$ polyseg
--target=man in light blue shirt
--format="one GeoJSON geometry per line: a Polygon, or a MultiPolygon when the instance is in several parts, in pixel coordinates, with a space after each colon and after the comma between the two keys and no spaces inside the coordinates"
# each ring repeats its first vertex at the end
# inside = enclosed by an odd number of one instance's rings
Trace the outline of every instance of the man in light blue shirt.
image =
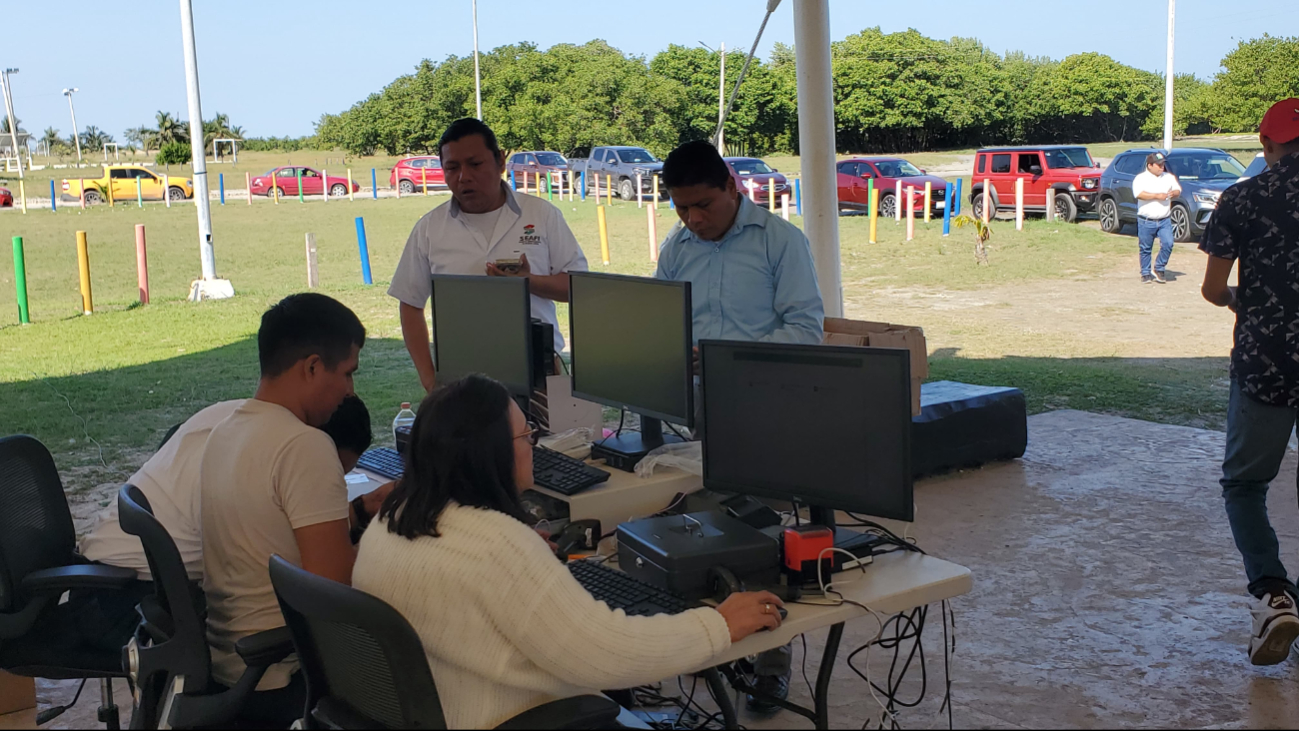
{"type": "Polygon", "coordinates": [[[712,145],[703,140],[683,144],[669,154],[663,168],[663,179],[682,223],[662,242],[656,278],[692,282],[693,339],[720,339],[767,342],[818,344],[822,342],[824,314],[808,240],[798,228],[752,203],[738,192],[731,170],[712,145]]]}

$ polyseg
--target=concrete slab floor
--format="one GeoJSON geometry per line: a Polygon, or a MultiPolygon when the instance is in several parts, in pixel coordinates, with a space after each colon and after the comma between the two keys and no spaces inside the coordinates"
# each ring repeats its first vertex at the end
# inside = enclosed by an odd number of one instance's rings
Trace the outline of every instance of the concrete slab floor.
{"type": "MultiPolygon", "coordinates": [[[[912,532],[926,551],[972,568],[975,590],[953,602],[957,624],[952,673],[953,715],[957,728],[1294,728],[1299,726],[1299,656],[1271,668],[1251,667],[1244,652],[1250,628],[1244,573],[1228,529],[1217,482],[1224,440],[1221,433],[1072,411],[1056,411],[1029,418],[1029,449],[1023,460],[921,481],[916,487],[917,521],[912,532]]],[[[858,728],[881,715],[862,680],[845,665],[845,655],[875,635],[875,622],[866,618],[848,625],[830,693],[833,728],[858,728]]],[[[924,635],[929,683],[924,703],[900,713],[897,720],[906,728],[945,728],[946,713],[939,714],[942,685],[941,625],[934,610],[924,635]]],[[[1299,509],[1296,502],[1294,453],[1287,457],[1270,497],[1272,519],[1292,572],[1299,567],[1299,509]]],[[[79,705],[52,725],[57,728],[93,727],[98,688],[88,688],[79,705]]],[[[786,712],[765,720],[741,712],[741,722],[751,728],[811,728],[811,723],[786,712]]],[[[68,683],[38,683],[39,703],[66,702],[73,689],[68,683]]],[[[803,648],[796,642],[791,700],[809,705],[809,692],[799,673],[803,648]]],[[[825,633],[808,636],[808,673],[813,681],[825,633]]],[[[891,653],[872,651],[870,677],[878,682],[887,674],[891,653]]],[[[920,688],[915,668],[901,694],[912,698],[920,688]]],[[[701,682],[696,699],[708,696],[701,682]]]]}

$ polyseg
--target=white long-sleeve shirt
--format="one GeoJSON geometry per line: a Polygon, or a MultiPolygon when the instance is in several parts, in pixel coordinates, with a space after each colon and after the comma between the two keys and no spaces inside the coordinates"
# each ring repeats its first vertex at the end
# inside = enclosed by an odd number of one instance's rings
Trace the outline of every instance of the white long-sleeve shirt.
{"type": "Polygon", "coordinates": [[[439,536],[408,540],[388,531],[386,523],[375,520],[363,537],[353,575],[354,586],[383,600],[403,614],[422,639],[449,728],[491,728],[526,710],[550,701],[610,689],[633,687],[710,666],[709,660],[730,646],[730,633],[724,618],[712,608],[698,608],[676,615],[630,617],[593,598],[554,557],[544,540],[521,522],[495,511],[452,504],[438,517],[439,536]]]}

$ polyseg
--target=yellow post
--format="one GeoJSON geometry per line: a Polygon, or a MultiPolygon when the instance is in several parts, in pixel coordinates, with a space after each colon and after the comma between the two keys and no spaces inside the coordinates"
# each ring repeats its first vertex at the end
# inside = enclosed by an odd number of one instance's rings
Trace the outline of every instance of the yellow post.
{"type": "Polygon", "coordinates": [[[658,245],[657,236],[656,213],[652,207],[647,207],[649,246],[649,251],[650,261],[655,264],[658,260],[658,245]]]}
{"type": "MultiPolygon", "coordinates": [[[[106,188],[107,195],[110,208],[115,206],[113,191],[113,183],[111,177],[109,177],[108,182],[106,188]]],[[[166,192],[163,193],[166,195],[166,192]]]]}
{"type": "Polygon", "coordinates": [[[775,185],[774,178],[769,179],[768,193],[769,201],[769,212],[775,215],[776,209],[776,204],[775,185]]]}
{"type": "Polygon", "coordinates": [[[80,288],[83,306],[83,315],[92,315],[93,309],[87,236],[85,231],[76,231],[76,238],[77,252],[80,281],[80,288]]]}
{"type": "Polygon", "coordinates": [[[597,204],[597,212],[601,251],[603,264],[607,267],[610,263],[610,255],[605,207],[597,204]]]}
{"type": "Polygon", "coordinates": [[[607,203],[607,204],[611,206],[613,202],[613,191],[611,175],[606,175],[607,203]]]}
{"type": "Polygon", "coordinates": [[[652,206],[656,211],[660,193],[659,190],[659,176],[653,176],[653,189],[652,206]]]}
{"type": "Polygon", "coordinates": [[[353,187],[352,172],[350,168],[347,169],[348,190],[349,200],[354,202],[354,194],[353,187]]]}
{"type": "Polygon", "coordinates": [[[429,193],[428,191],[427,178],[427,168],[422,168],[422,182],[423,192],[426,197],[429,193]]]}
{"type": "Polygon", "coordinates": [[[20,192],[22,214],[27,214],[27,204],[25,192],[25,180],[20,180],[20,192]]]}
{"type": "Polygon", "coordinates": [[[924,220],[927,225],[931,219],[932,181],[926,181],[924,191],[924,220]]]}
{"type": "Polygon", "coordinates": [[[873,244],[877,242],[878,203],[879,191],[878,187],[871,190],[869,205],[869,243],[873,244]]]}
{"type": "Polygon", "coordinates": [[[279,202],[279,192],[276,172],[272,170],[272,193],[274,201],[277,206],[279,202]]]}

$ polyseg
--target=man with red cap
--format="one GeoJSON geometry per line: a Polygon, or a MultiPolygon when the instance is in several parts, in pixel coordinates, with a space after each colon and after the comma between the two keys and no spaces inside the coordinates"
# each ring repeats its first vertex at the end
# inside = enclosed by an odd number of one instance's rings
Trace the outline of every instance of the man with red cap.
{"type": "Polygon", "coordinates": [[[1236,315],[1225,457],[1221,482],[1229,522],[1249,580],[1248,590],[1257,600],[1252,608],[1253,630],[1248,649],[1251,662],[1259,666],[1284,662],[1299,632],[1298,590],[1280,560],[1278,540],[1268,518],[1266,497],[1270,482],[1278,475],[1299,410],[1299,98],[1289,98],[1269,108],[1260,125],[1260,139],[1269,169],[1224,191],[1199,247],[1209,256],[1202,292],[1208,302],[1231,309],[1236,315]],[[1234,262],[1239,262],[1238,287],[1227,286],[1234,262]]]}

